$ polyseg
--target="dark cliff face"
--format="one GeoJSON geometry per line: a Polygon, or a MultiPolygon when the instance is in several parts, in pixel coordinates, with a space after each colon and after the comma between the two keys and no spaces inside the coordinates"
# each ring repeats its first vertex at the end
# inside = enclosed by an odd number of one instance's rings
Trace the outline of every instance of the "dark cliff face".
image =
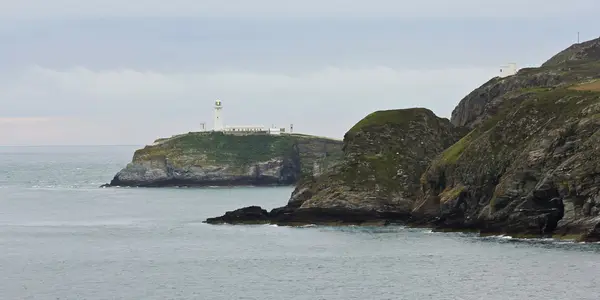
{"type": "Polygon", "coordinates": [[[564,227],[563,232],[581,233],[581,230],[571,230],[569,223],[587,218],[600,220],[600,201],[597,201],[600,178],[596,175],[599,165],[594,153],[600,149],[597,143],[600,136],[600,95],[590,92],[557,89],[548,91],[537,91],[505,101],[505,112],[474,130],[440,155],[423,175],[422,182],[423,195],[414,211],[415,215],[441,217],[440,227],[468,228],[473,227],[495,234],[505,233],[537,236],[554,233],[559,225],[564,227]]]}
{"type": "Polygon", "coordinates": [[[228,135],[221,133],[200,132],[180,135],[167,139],[161,139],[154,144],[136,151],[131,163],[115,175],[109,186],[135,186],[152,187],[175,186],[222,186],[251,185],[294,185],[302,175],[315,173],[320,168],[340,160],[342,153],[342,142],[337,140],[296,134],[275,136],[261,134],[247,135],[228,135]]]}
{"type": "Polygon", "coordinates": [[[437,226],[445,228],[475,228],[490,234],[508,234],[534,237],[551,235],[589,241],[600,240],[600,160],[596,159],[600,146],[600,81],[590,80],[600,76],[599,57],[591,56],[599,53],[600,43],[596,40],[583,47],[572,47],[551,59],[545,66],[516,75],[481,87],[477,91],[512,82],[532,83],[539,74],[553,72],[556,76],[548,88],[505,88],[494,99],[486,103],[482,112],[465,110],[468,101],[463,100],[455,111],[462,111],[472,118],[468,122],[457,117],[453,121],[475,128],[471,132],[436,158],[422,177],[422,195],[412,215],[435,221],[437,226]]]}

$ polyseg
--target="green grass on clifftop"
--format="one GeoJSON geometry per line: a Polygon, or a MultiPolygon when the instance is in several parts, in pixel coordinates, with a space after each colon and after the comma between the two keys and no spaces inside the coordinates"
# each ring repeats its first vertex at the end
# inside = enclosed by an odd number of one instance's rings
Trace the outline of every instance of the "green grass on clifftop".
{"type": "Polygon", "coordinates": [[[156,139],[155,144],[147,146],[142,149],[137,150],[134,156],[134,161],[145,161],[165,157],[175,166],[178,167],[198,165],[235,165],[242,166],[258,162],[285,157],[290,158],[294,156],[295,146],[299,149],[300,159],[306,158],[311,161],[318,158],[320,152],[328,153],[335,158],[341,156],[341,141],[327,138],[293,134],[275,135],[259,134],[237,135],[226,134],[219,132],[189,132],[191,133],[177,135],[169,138],[156,139]]]}
{"type": "MultiPolygon", "coordinates": [[[[434,162],[433,166],[439,166],[455,164],[468,149],[469,151],[471,145],[476,143],[477,139],[482,138],[490,139],[490,143],[495,144],[494,138],[498,133],[492,134],[499,122],[507,122],[530,118],[535,118],[548,124],[552,123],[557,124],[569,118],[575,117],[581,114],[581,109],[589,105],[600,101],[600,92],[596,91],[597,81],[585,84],[568,87],[550,89],[546,88],[537,88],[523,89],[515,93],[521,95],[516,97],[507,99],[498,110],[498,113],[485,121],[479,126],[443,152],[434,162]]],[[[505,136],[507,132],[500,132],[500,136],[505,136]]],[[[501,150],[498,146],[494,150],[501,150]]],[[[509,133],[516,135],[518,133],[509,133]]]]}
{"type": "Polygon", "coordinates": [[[387,125],[404,125],[410,122],[429,117],[435,114],[428,109],[424,108],[411,108],[407,109],[383,110],[371,113],[354,125],[347,133],[356,133],[369,127],[387,125]]]}

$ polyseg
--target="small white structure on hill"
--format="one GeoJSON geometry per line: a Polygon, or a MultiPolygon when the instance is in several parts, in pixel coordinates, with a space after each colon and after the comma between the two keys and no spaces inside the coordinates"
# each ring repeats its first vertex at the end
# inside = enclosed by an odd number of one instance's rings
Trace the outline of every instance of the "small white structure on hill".
{"type": "Polygon", "coordinates": [[[499,77],[506,77],[511,76],[516,74],[518,70],[517,67],[516,63],[509,63],[509,64],[502,66],[501,65],[499,77]]]}
{"type": "Polygon", "coordinates": [[[279,135],[283,133],[285,133],[285,128],[277,128],[273,127],[268,129],[268,133],[272,135],[279,135]]]}
{"type": "Polygon", "coordinates": [[[216,131],[221,131],[223,130],[222,113],[222,103],[218,98],[215,102],[214,111],[214,121],[213,130],[216,131]]]}
{"type": "Polygon", "coordinates": [[[245,126],[225,126],[225,132],[266,132],[264,126],[260,125],[249,125],[245,126]]]}
{"type": "Polygon", "coordinates": [[[262,125],[231,126],[228,125],[226,126],[223,125],[222,112],[223,106],[221,100],[216,100],[214,108],[214,124],[213,131],[219,131],[231,134],[238,134],[259,133],[275,135],[278,135],[285,132],[285,128],[277,128],[274,126],[268,128],[262,125]]]}

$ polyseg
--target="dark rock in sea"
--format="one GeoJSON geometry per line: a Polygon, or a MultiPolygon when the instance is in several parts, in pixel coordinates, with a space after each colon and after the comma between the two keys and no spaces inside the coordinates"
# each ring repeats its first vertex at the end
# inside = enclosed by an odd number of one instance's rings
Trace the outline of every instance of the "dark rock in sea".
{"type": "Polygon", "coordinates": [[[265,210],[258,206],[250,206],[248,207],[242,208],[232,211],[227,211],[224,215],[220,217],[210,218],[205,221],[205,223],[214,224],[264,224],[270,222],[269,213],[265,210]]]}
{"type": "Polygon", "coordinates": [[[393,223],[404,223],[411,215],[398,213],[356,210],[352,210],[337,208],[314,208],[296,209],[288,207],[277,208],[269,212],[257,206],[251,206],[227,212],[222,216],[207,219],[203,222],[210,224],[230,224],[234,225],[245,224],[273,224],[287,226],[299,226],[312,224],[317,225],[342,226],[343,225],[387,225],[393,223]]]}

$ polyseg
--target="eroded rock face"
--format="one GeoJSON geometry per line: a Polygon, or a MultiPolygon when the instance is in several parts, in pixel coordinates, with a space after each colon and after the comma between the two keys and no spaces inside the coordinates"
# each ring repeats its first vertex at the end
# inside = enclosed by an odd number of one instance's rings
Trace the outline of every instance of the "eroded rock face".
{"type": "Polygon", "coordinates": [[[246,166],[237,166],[229,164],[198,166],[188,166],[177,168],[165,160],[142,161],[128,164],[124,169],[117,173],[111,182],[110,186],[132,186],[149,187],[172,186],[203,186],[244,185],[289,185],[295,183],[299,175],[300,166],[294,164],[293,160],[289,159],[276,158],[268,161],[258,161],[246,166]]]}
{"type": "Polygon", "coordinates": [[[539,71],[531,71],[527,72],[522,70],[518,74],[505,78],[495,77],[476,89],[460,101],[452,113],[451,122],[456,126],[462,126],[473,129],[492,116],[498,113],[498,108],[503,102],[506,95],[512,92],[517,92],[525,88],[546,87],[560,85],[563,81],[562,76],[557,72],[553,70],[539,71]]]}
{"type": "Polygon", "coordinates": [[[225,135],[221,133],[201,133],[182,134],[169,139],[161,139],[153,145],[137,150],[131,163],[116,174],[108,186],[128,186],[151,187],[176,186],[226,186],[249,185],[288,185],[295,184],[302,174],[310,174],[339,160],[342,155],[342,142],[337,140],[300,135],[271,136],[267,135],[249,135],[243,136],[225,135]]]}

